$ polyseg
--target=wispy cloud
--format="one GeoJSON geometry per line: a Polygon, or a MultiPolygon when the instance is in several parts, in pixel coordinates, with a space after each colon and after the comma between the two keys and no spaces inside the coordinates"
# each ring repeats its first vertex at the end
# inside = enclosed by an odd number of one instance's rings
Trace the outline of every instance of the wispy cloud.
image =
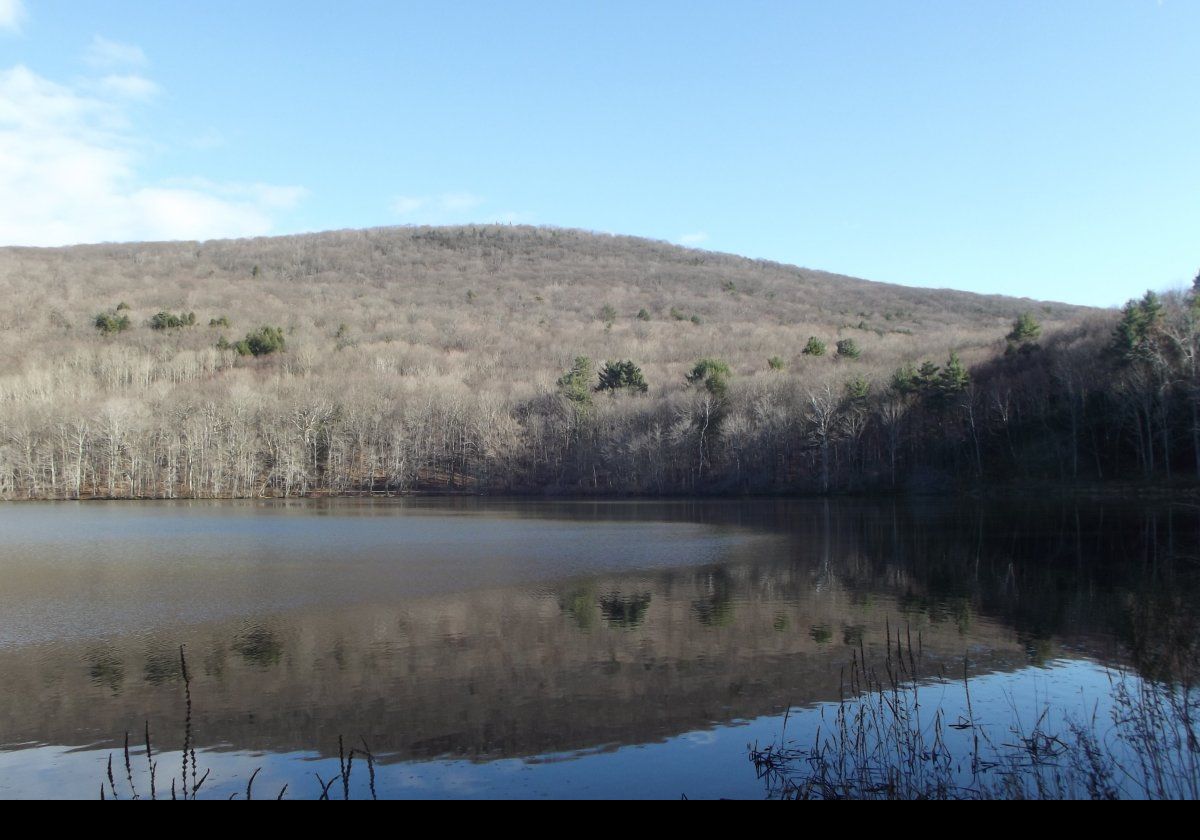
{"type": "Polygon", "coordinates": [[[127,68],[145,68],[149,62],[143,50],[135,45],[121,43],[96,35],[84,54],[84,61],[91,67],[102,70],[111,70],[127,68]]]}
{"type": "Polygon", "coordinates": [[[22,24],[26,17],[26,11],[22,0],[0,0],[0,32],[19,32],[22,24]]]}
{"type": "Polygon", "coordinates": [[[225,135],[216,128],[210,127],[199,133],[188,141],[188,145],[195,149],[206,150],[224,147],[227,143],[225,135]]]}
{"type": "Polygon", "coordinates": [[[160,92],[159,86],[152,81],[140,75],[134,74],[106,75],[97,81],[96,87],[105,94],[121,98],[135,100],[145,100],[153,98],[160,92]]]}
{"type": "Polygon", "coordinates": [[[127,110],[134,100],[158,90],[125,77],[103,77],[69,86],[49,80],[23,65],[0,71],[0,244],[47,245],[147,239],[202,239],[270,234],[278,213],[295,205],[306,195],[300,187],[259,184],[218,183],[193,179],[149,183],[141,174],[149,144],[133,131],[127,110]]]}
{"type": "Polygon", "coordinates": [[[426,218],[464,215],[479,208],[486,203],[485,199],[472,193],[462,192],[450,192],[431,196],[397,196],[392,201],[390,207],[394,215],[405,217],[421,216],[426,218]]]}
{"type": "Polygon", "coordinates": [[[709,239],[709,235],[705,232],[692,232],[680,236],[677,241],[679,245],[694,246],[704,243],[709,239]]]}

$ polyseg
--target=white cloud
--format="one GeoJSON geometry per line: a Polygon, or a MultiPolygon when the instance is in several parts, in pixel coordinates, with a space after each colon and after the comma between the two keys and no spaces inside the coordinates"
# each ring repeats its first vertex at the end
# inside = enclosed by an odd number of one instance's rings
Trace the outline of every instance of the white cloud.
{"type": "Polygon", "coordinates": [[[122,75],[108,75],[98,80],[96,86],[103,93],[124,99],[139,100],[151,99],[160,92],[159,86],[152,81],[142,76],[134,74],[124,74],[122,75]]]}
{"type": "Polygon", "coordinates": [[[148,65],[148,60],[142,49],[137,46],[112,41],[96,34],[84,55],[85,62],[91,67],[103,70],[127,68],[142,68],[148,65]]]}
{"type": "Polygon", "coordinates": [[[469,193],[448,193],[439,197],[438,201],[441,207],[447,211],[452,212],[461,212],[474,209],[478,207],[484,203],[484,199],[469,193]]]}
{"type": "Polygon", "coordinates": [[[203,178],[194,177],[173,179],[162,186],[191,190],[211,194],[225,199],[251,201],[264,207],[281,210],[293,209],[309,194],[304,187],[290,186],[279,186],[261,183],[218,182],[203,178]]]}
{"type": "Polygon", "coordinates": [[[486,203],[484,198],[470,193],[462,192],[450,192],[432,196],[396,196],[390,203],[390,210],[396,216],[413,221],[421,221],[427,223],[438,223],[461,220],[486,203]]]}
{"type": "Polygon", "coordinates": [[[217,128],[209,127],[187,142],[193,148],[204,150],[214,149],[224,147],[227,142],[225,137],[217,128]]]}
{"type": "Polygon", "coordinates": [[[127,114],[131,95],[149,90],[136,84],[106,85],[102,80],[74,88],[49,81],[23,65],[0,71],[0,245],[58,245],[82,242],[210,238],[261,235],[272,232],[275,213],[293,206],[305,196],[301,188],[259,184],[224,184],[192,179],[148,184],[138,174],[147,146],[132,131],[127,114]]]}
{"type": "Polygon", "coordinates": [[[0,31],[6,31],[19,32],[26,15],[23,0],[0,0],[0,31]]]}
{"type": "Polygon", "coordinates": [[[681,235],[678,240],[679,244],[687,246],[693,246],[701,244],[705,242],[709,239],[709,235],[705,232],[695,232],[681,235]]]}
{"type": "Polygon", "coordinates": [[[420,210],[426,205],[427,199],[418,197],[398,196],[391,203],[390,209],[394,215],[401,216],[409,216],[414,214],[420,210]]]}

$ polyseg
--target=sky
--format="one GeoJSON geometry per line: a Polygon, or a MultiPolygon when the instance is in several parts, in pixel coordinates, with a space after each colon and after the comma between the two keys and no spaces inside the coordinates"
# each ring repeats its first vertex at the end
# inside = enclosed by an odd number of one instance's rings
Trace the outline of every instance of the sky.
{"type": "Polygon", "coordinates": [[[890,282],[1110,306],[1143,292],[1189,285],[1200,263],[1200,0],[905,0],[813,0],[710,2],[705,0],[440,2],[290,0],[0,0],[0,245],[236,237],[391,225],[495,222],[559,226],[641,236],[890,282]]]}

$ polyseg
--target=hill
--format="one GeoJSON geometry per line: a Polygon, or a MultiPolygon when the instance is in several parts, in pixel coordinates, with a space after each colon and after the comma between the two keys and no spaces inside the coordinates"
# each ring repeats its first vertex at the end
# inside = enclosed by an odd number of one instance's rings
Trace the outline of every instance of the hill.
{"type": "Polygon", "coordinates": [[[677,492],[805,489],[819,480],[808,469],[819,456],[824,489],[858,453],[829,453],[835,430],[813,433],[814,397],[842,404],[847,383],[881,396],[903,364],[960,356],[966,366],[981,366],[1002,354],[1015,317],[1029,312],[1049,339],[1090,320],[1109,325],[1113,315],[1068,305],[885,284],[633,238],[545,228],[485,226],[446,228],[393,228],[247,240],[0,249],[0,286],[8,303],[0,316],[0,493],[9,497],[234,496],[427,488],[572,492],[677,492]],[[592,393],[605,360],[631,360],[644,375],[647,393],[592,393]],[[278,329],[281,352],[251,352],[250,336],[264,326],[278,329]],[[574,390],[559,381],[579,356],[593,362],[574,390]],[[690,385],[686,378],[703,358],[722,365],[716,384],[706,368],[690,385]],[[811,336],[825,344],[825,355],[804,354],[811,336]]]}

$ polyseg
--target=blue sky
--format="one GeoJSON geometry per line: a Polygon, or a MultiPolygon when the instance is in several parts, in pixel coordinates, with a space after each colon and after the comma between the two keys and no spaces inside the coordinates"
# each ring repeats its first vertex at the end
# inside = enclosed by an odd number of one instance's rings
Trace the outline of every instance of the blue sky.
{"type": "Polygon", "coordinates": [[[637,235],[894,282],[1112,305],[1145,290],[1188,284],[1200,266],[1200,2],[1173,0],[719,2],[407,2],[0,0],[0,244],[239,236],[380,225],[496,221],[555,225],[637,235]]]}

